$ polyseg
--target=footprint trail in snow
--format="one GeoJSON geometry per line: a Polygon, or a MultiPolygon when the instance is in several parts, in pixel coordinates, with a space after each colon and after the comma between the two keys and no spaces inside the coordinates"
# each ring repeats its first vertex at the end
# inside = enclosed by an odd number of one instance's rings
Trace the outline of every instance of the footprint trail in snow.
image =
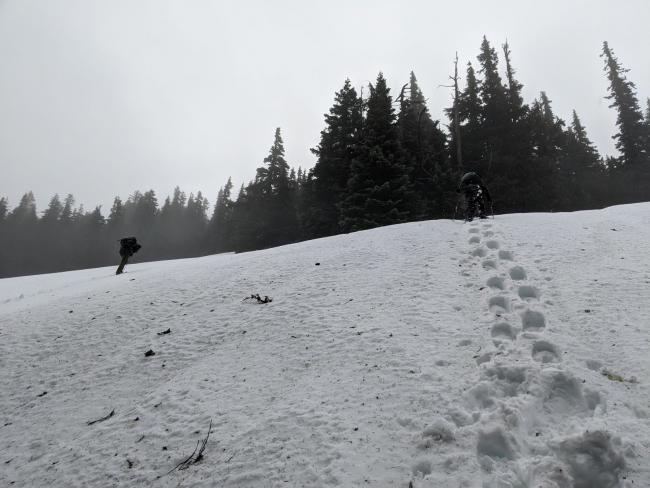
{"type": "Polygon", "coordinates": [[[499,237],[498,223],[469,223],[466,249],[459,261],[460,275],[467,280],[468,293],[480,293],[485,303],[485,314],[477,320],[484,332],[484,345],[473,355],[479,368],[476,379],[455,408],[436,417],[421,435],[420,449],[436,448],[448,454],[442,466],[434,466],[422,456],[413,467],[413,486],[443,486],[435,483],[457,482],[459,486],[475,486],[478,481],[485,488],[517,487],[564,488],[613,488],[625,486],[626,462],[622,440],[597,420],[606,409],[606,398],[563,365],[562,345],[553,342],[547,331],[562,324],[547,324],[546,312],[552,301],[542,302],[550,280],[547,276],[542,286],[525,267],[517,263],[517,255],[538,250],[532,246],[522,246],[516,253],[499,237]],[[455,472],[464,463],[472,462],[465,456],[468,451],[474,453],[477,472],[475,480],[455,478],[455,472]],[[475,286],[476,281],[483,282],[485,286],[475,286]]]}
{"type": "Polygon", "coordinates": [[[482,229],[487,249],[494,252],[488,254],[479,241],[470,239],[471,255],[482,258],[486,287],[489,292],[486,309],[492,320],[490,335],[493,347],[478,358],[479,372],[476,384],[467,392],[465,407],[477,421],[471,428],[476,432],[476,457],[483,473],[484,487],[523,486],[608,488],[618,486],[626,462],[621,452],[621,441],[614,434],[602,429],[586,429],[583,422],[606,408],[605,400],[569,370],[563,368],[560,348],[545,336],[547,328],[545,306],[539,302],[544,292],[529,277],[527,270],[516,263],[516,254],[508,248],[508,244],[499,240],[491,223],[470,225],[469,235],[476,235],[478,229],[482,229]]]}

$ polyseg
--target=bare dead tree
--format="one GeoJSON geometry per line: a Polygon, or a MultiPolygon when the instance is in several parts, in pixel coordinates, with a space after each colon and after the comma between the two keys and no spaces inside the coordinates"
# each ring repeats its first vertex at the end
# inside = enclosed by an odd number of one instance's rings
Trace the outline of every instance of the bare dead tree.
{"type": "Polygon", "coordinates": [[[454,89],[453,108],[453,116],[455,133],[457,162],[459,170],[463,168],[462,153],[462,146],[460,126],[460,120],[458,107],[460,96],[458,78],[458,55],[456,51],[454,66],[454,76],[448,77],[453,81],[453,85],[440,85],[438,86],[454,89]]]}
{"type": "Polygon", "coordinates": [[[458,76],[458,55],[456,51],[454,66],[454,75],[453,79],[454,83],[454,103],[453,107],[454,111],[454,121],[456,137],[456,143],[457,161],[459,168],[463,168],[462,155],[462,145],[461,141],[460,120],[458,110],[459,97],[458,76]]]}
{"type": "Polygon", "coordinates": [[[400,93],[396,98],[394,104],[398,104],[400,107],[404,99],[405,93],[405,92],[409,84],[410,83],[405,83],[407,84],[404,84],[400,91],[400,93]]]}

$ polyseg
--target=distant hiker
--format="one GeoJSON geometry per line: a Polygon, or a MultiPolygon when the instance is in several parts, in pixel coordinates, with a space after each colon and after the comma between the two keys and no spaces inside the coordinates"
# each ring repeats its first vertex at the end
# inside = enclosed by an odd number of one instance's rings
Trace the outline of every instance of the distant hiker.
{"type": "Polygon", "coordinates": [[[120,239],[120,248],[119,252],[122,259],[120,264],[115,274],[118,275],[122,273],[127,262],[129,257],[133,256],[142,246],[137,243],[136,237],[129,237],[120,239]]]}
{"type": "Polygon", "coordinates": [[[488,203],[491,204],[492,200],[489,192],[487,188],[483,183],[479,175],[474,172],[468,172],[462,177],[456,192],[463,194],[465,201],[465,220],[471,222],[477,216],[482,219],[487,218],[486,208],[488,203]]]}

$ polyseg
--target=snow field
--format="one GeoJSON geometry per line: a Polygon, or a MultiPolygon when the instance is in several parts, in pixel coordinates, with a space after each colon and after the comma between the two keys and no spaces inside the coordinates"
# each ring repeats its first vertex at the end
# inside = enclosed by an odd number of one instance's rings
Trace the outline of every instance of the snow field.
{"type": "Polygon", "coordinates": [[[650,205],[642,204],[580,213],[511,215],[470,224],[436,221],[399,225],[251,253],[132,265],[118,278],[111,268],[0,280],[0,486],[148,486],[307,487],[336,486],[596,488],[650,486],[650,305],[647,299],[650,289],[650,205]],[[203,460],[185,470],[169,472],[205,437],[210,420],[214,423],[203,460]],[[253,292],[274,297],[269,305],[241,301],[253,292]],[[113,416],[90,426],[86,424],[115,410],[113,416]]]}
{"type": "MultiPolygon", "coordinates": [[[[647,411],[637,411],[647,400],[647,387],[639,404],[621,388],[609,395],[589,386],[583,367],[576,367],[576,358],[564,358],[573,349],[585,355],[587,347],[573,346],[567,341],[576,327],[568,321],[546,321],[547,312],[556,319],[567,317],[567,309],[556,312],[556,299],[566,305],[577,301],[574,296],[564,300],[552,284],[554,277],[548,268],[559,263],[539,257],[533,260],[536,270],[529,274],[524,266],[512,264],[531,243],[519,243],[520,252],[499,250],[497,261],[486,251],[504,248],[493,229],[501,223],[485,222],[469,224],[470,257],[461,259],[462,274],[470,280],[487,273],[486,287],[481,287],[487,297],[487,309],[492,317],[490,332],[494,346],[476,358],[480,368],[478,381],[465,395],[467,411],[481,410],[476,445],[477,456],[484,474],[482,487],[557,487],[606,488],[633,485],[635,476],[630,476],[630,464],[636,464],[643,474],[638,478],[647,481],[649,472],[647,411]],[[630,410],[621,413],[633,419],[626,421],[644,427],[635,433],[639,443],[625,442],[610,426],[622,420],[608,410],[608,401],[618,407],[621,401],[630,410]],[[552,297],[546,300],[534,277],[547,273],[543,280],[552,297]],[[477,265],[477,257],[484,258],[481,269],[477,265]],[[484,248],[478,233],[487,239],[484,248]]],[[[620,282],[629,278],[617,266],[604,285],[610,287],[617,280],[621,286],[616,294],[632,302],[627,310],[610,308],[611,297],[591,298],[606,314],[634,316],[635,302],[642,298],[634,292],[641,283],[649,284],[647,273],[635,283],[620,282]]],[[[620,246],[604,245],[602,251],[625,250],[636,257],[631,271],[641,275],[647,262],[647,243],[641,251],[631,242],[620,246]]],[[[589,276],[586,269],[573,265],[557,274],[584,279],[589,276]]],[[[648,344],[648,310],[647,301],[640,314],[644,328],[643,343],[648,344]]],[[[601,372],[602,361],[586,358],[584,367],[601,372]]],[[[602,211],[617,216],[623,208],[602,211]]],[[[647,223],[648,216],[642,213],[634,216],[647,223]]],[[[602,242],[607,233],[600,230],[596,237],[602,242]]],[[[645,359],[643,371],[646,378],[649,364],[645,359]]],[[[533,245],[537,249],[548,248],[542,242],[533,245]]],[[[548,254],[554,259],[560,249],[548,254]]],[[[566,249],[566,255],[575,253],[575,249],[566,249]]],[[[583,212],[582,217],[598,214],[583,212]]],[[[603,276],[594,269],[593,276],[603,276]]],[[[624,331],[609,330],[617,335],[624,331]]],[[[611,262],[613,257],[609,256],[603,260],[611,262]]]]}

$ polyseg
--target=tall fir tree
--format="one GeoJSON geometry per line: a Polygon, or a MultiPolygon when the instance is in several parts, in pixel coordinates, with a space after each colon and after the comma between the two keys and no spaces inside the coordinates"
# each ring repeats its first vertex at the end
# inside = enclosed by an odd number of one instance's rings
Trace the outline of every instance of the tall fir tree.
{"type": "Polygon", "coordinates": [[[413,192],[411,200],[410,213],[412,220],[428,219],[442,215],[440,204],[444,188],[439,184],[446,167],[446,137],[438,126],[438,121],[433,121],[426,105],[426,101],[418,85],[415,74],[411,71],[409,81],[400,97],[400,109],[397,119],[397,123],[406,171],[409,173],[413,192]]]}
{"type": "Polygon", "coordinates": [[[231,196],[233,186],[231,177],[229,177],[225,186],[221,188],[218,193],[212,217],[211,217],[208,229],[208,250],[212,252],[222,252],[231,250],[233,229],[232,224],[234,203],[231,196]]]}
{"type": "Polygon", "coordinates": [[[559,179],[560,161],[565,141],[564,122],[556,117],[552,109],[551,102],[545,92],[540,92],[540,99],[533,102],[528,118],[528,129],[530,133],[532,154],[525,164],[520,166],[517,174],[518,184],[514,191],[515,201],[521,211],[533,211],[558,210],[562,208],[562,204],[560,196],[559,179]]]}
{"type": "Polygon", "coordinates": [[[466,85],[460,97],[459,106],[459,114],[462,122],[461,131],[463,139],[463,147],[465,166],[461,169],[464,171],[480,171],[479,163],[482,159],[483,146],[481,142],[482,118],[482,102],[480,92],[480,88],[473,65],[468,62],[466,74],[466,85]]]}
{"type": "Polygon", "coordinates": [[[481,66],[480,72],[483,78],[480,87],[480,92],[482,104],[482,136],[485,142],[483,160],[487,160],[488,164],[504,152],[502,135],[506,133],[510,118],[507,93],[500,76],[498,69],[498,57],[495,49],[491,47],[485,36],[482,42],[478,60],[481,66]]]}
{"type": "Polygon", "coordinates": [[[47,246],[41,255],[37,257],[41,264],[43,271],[55,271],[58,265],[57,260],[62,260],[61,256],[65,253],[66,247],[65,241],[71,238],[69,227],[66,234],[63,231],[62,224],[60,220],[63,210],[63,205],[60,200],[59,195],[55,194],[50,200],[48,206],[43,213],[38,223],[38,237],[41,242],[48,242],[47,246]]]}
{"type": "Polygon", "coordinates": [[[346,79],[342,88],[335,95],[334,103],[325,117],[325,128],[321,132],[319,145],[311,151],[319,158],[309,176],[309,183],[304,187],[305,194],[302,200],[307,207],[302,218],[305,229],[310,237],[321,237],[339,233],[340,212],[339,207],[346,189],[353,160],[358,156],[360,149],[359,145],[362,127],[362,101],[349,79],[346,79]]]}
{"type": "Polygon", "coordinates": [[[612,101],[610,106],[617,109],[617,123],[619,132],[612,137],[616,140],[616,147],[621,153],[621,160],[618,166],[627,165],[649,165],[648,156],[646,150],[644,122],[635,91],[635,84],[626,78],[626,73],[630,71],[623,68],[605,40],[601,56],[604,60],[604,69],[610,82],[608,99],[612,101]]]}
{"type": "Polygon", "coordinates": [[[515,77],[515,71],[512,65],[511,56],[511,51],[507,40],[502,46],[506,67],[507,85],[506,89],[507,97],[507,105],[510,121],[513,125],[518,123],[526,114],[526,110],[521,93],[523,86],[515,77]]]}
{"type": "Polygon", "coordinates": [[[344,198],[340,205],[341,213],[340,225],[342,230],[347,232],[404,222],[408,219],[411,194],[407,169],[404,163],[404,155],[399,139],[392,99],[383,74],[379,73],[375,85],[370,85],[370,93],[367,103],[367,113],[362,133],[362,143],[359,155],[353,162],[344,198]]]}
{"type": "Polygon", "coordinates": [[[71,225],[73,221],[73,216],[75,208],[74,209],[75,201],[73,194],[68,194],[64,202],[63,208],[60,215],[60,220],[64,228],[71,225]]]}
{"type": "Polygon", "coordinates": [[[200,254],[204,252],[204,238],[208,222],[207,215],[207,211],[209,207],[209,201],[203,196],[201,191],[198,191],[196,195],[190,193],[184,217],[185,223],[185,238],[183,242],[183,247],[185,251],[194,255],[200,254]]]}
{"type": "Polygon", "coordinates": [[[35,197],[31,191],[23,195],[18,205],[8,215],[5,221],[5,225],[7,237],[4,243],[3,250],[7,257],[5,265],[10,275],[25,275],[37,272],[39,263],[34,258],[43,244],[37,237],[38,216],[36,210],[35,197]]]}
{"type": "Polygon", "coordinates": [[[36,209],[35,198],[33,192],[29,191],[22,196],[18,206],[10,213],[8,219],[11,223],[24,224],[36,224],[38,220],[36,209]]]}
{"type": "Polygon", "coordinates": [[[124,205],[120,197],[115,197],[113,204],[109,213],[107,224],[108,228],[109,239],[116,240],[121,237],[122,231],[123,233],[125,212],[124,205]]]}
{"type": "Polygon", "coordinates": [[[241,192],[235,207],[236,211],[235,240],[237,250],[245,250],[267,248],[293,242],[298,238],[299,233],[297,216],[294,202],[291,191],[289,177],[289,166],[285,159],[285,151],[280,128],[276,128],[274,142],[269,151],[269,155],[264,160],[264,165],[257,169],[255,180],[246,187],[245,192],[241,192]]]}
{"type": "Polygon", "coordinates": [[[513,127],[509,102],[508,92],[502,81],[498,68],[498,56],[496,50],[492,48],[487,38],[483,37],[479,54],[477,58],[480,66],[479,72],[482,78],[479,84],[479,90],[481,102],[481,127],[478,134],[481,150],[478,163],[474,166],[492,191],[496,208],[501,211],[511,211],[519,208],[522,202],[511,190],[520,188],[522,177],[522,162],[515,154],[509,143],[508,136],[513,127]]]}
{"type": "Polygon", "coordinates": [[[51,199],[49,203],[48,208],[44,211],[40,221],[41,225],[55,225],[59,220],[61,216],[63,210],[63,206],[57,193],[51,199]]]}
{"type": "Polygon", "coordinates": [[[587,133],[575,110],[573,110],[571,123],[566,132],[564,145],[562,152],[560,166],[560,173],[562,187],[560,192],[562,210],[573,210],[593,208],[602,197],[602,189],[600,185],[604,177],[601,158],[592,142],[588,137],[587,133]]]}

